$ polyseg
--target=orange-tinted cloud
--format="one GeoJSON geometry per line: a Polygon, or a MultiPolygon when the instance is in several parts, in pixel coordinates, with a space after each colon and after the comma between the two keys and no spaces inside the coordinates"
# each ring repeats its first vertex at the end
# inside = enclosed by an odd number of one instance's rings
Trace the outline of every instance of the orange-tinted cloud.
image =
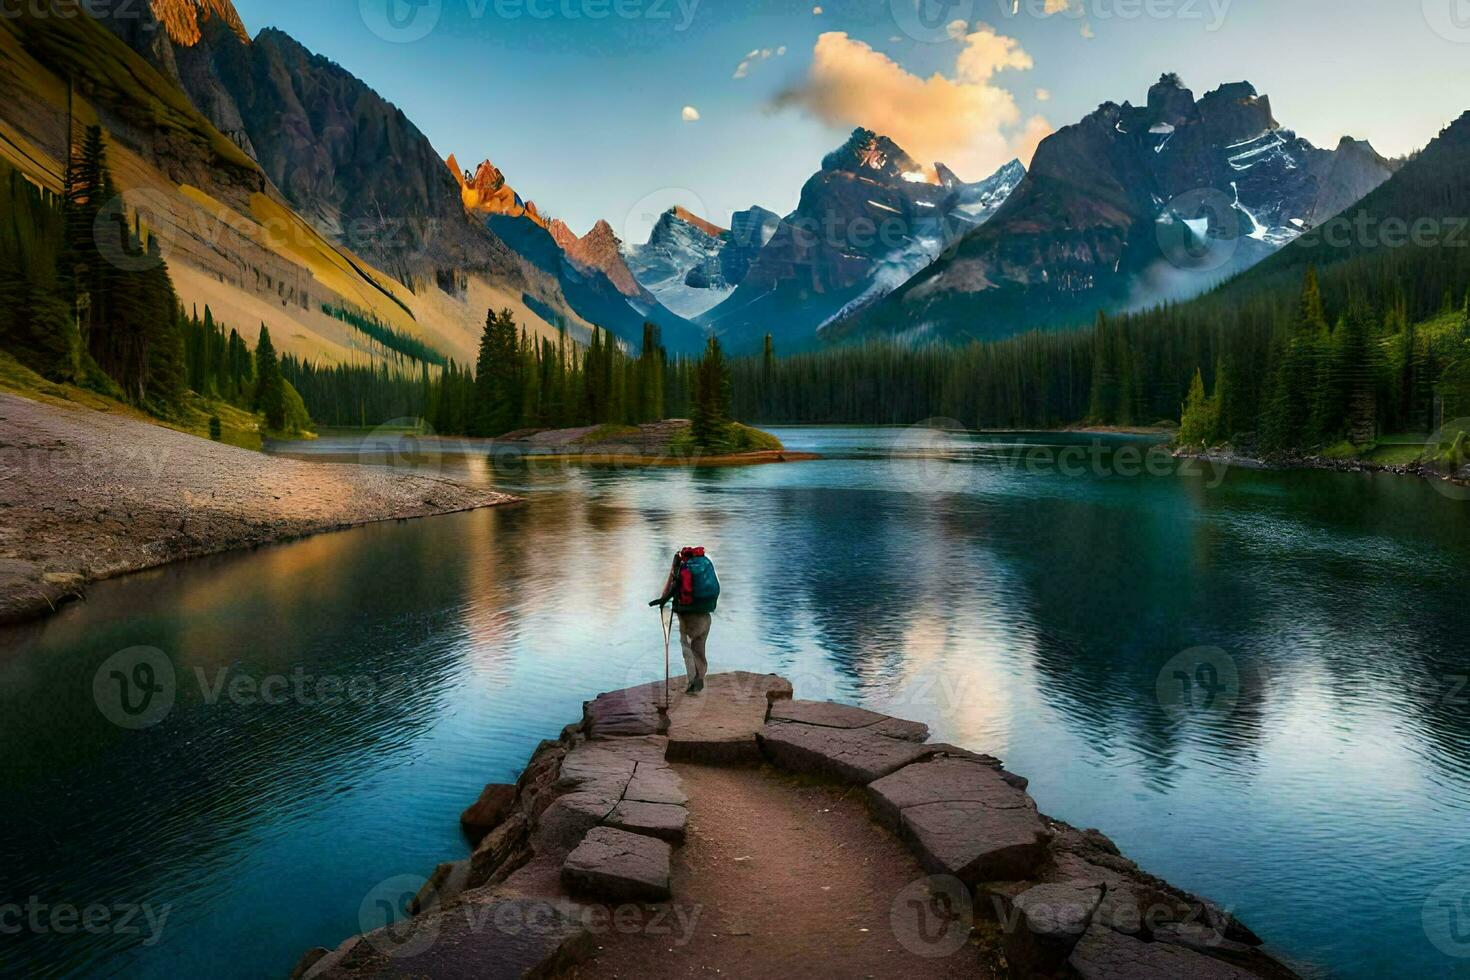
{"type": "Polygon", "coordinates": [[[911,73],[885,55],[841,32],[822,33],[815,45],[810,73],[802,83],[779,96],[777,106],[796,107],[831,125],[866,127],[887,136],[926,166],[943,161],[965,180],[980,180],[1016,156],[1028,163],[1036,145],[1052,128],[1040,115],[1024,120],[1011,92],[993,83],[996,73],[1005,70],[1025,71],[1031,68],[1034,62],[1015,40],[983,26],[963,37],[952,78],[939,73],[925,79],[911,73]]]}

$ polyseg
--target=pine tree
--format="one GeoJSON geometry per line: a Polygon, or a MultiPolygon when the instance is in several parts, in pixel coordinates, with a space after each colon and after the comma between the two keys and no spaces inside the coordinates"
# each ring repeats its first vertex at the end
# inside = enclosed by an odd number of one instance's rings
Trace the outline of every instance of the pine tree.
{"type": "Polygon", "coordinates": [[[697,447],[706,451],[720,448],[726,444],[730,425],[731,383],[730,372],[718,339],[711,335],[695,373],[694,410],[692,420],[692,434],[697,447]]]}
{"type": "Polygon", "coordinates": [[[1196,368],[1186,400],[1181,409],[1181,421],[1178,439],[1181,445],[1196,447],[1207,447],[1214,442],[1219,425],[1219,403],[1217,397],[1207,397],[1201,370],[1196,368]]]}
{"type": "Polygon", "coordinates": [[[285,428],[287,419],[287,408],[284,384],[277,356],[266,325],[262,323],[255,351],[255,370],[256,380],[254,409],[264,415],[267,430],[280,431],[285,428]]]}

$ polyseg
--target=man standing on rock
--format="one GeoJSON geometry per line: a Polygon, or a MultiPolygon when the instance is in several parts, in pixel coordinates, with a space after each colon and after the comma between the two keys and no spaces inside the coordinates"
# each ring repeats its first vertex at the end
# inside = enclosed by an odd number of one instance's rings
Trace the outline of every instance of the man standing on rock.
{"type": "Polygon", "coordinates": [[[703,547],[685,547],[676,553],[661,597],[650,602],[650,606],[662,606],[671,600],[679,621],[681,646],[689,683],[685,693],[695,694],[703,689],[707,669],[706,644],[720,592],[720,585],[712,562],[706,555],[703,547]]]}

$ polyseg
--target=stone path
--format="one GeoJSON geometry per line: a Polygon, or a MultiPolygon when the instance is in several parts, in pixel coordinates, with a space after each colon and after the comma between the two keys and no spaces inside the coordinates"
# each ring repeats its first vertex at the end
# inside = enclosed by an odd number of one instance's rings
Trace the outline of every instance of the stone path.
{"type": "Polygon", "coordinates": [[[712,676],[703,695],[674,694],[664,710],[662,682],[597,696],[558,740],[543,743],[514,787],[490,786],[461,818],[468,835],[481,838],[471,857],[439,866],[409,907],[414,917],[305,955],[295,975],[309,977],[684,977],[722,972],[739,977],[1076,977],[1082,980],[1294,978],[1297,974],[1261,950],[1261,940],[1226,912],[1141,870],[1098,831],[1081,831],[1041,815],[1020,778],[993,757],[928,739],[926,726],[850,706],[797,700],[781,677],[739,672],[712,676]],[[526,934],[539,907],[545,920],[526,934]]]}
{"type": "Polygon", "coordinates": [[[689,837],[675,859],[672,902],[656,906],[660,927],[597,935],[597,949],[588,960],[560,974],[570,980],[655,979],[719,976],[777,980],[876,978],[916,979],[1004,977],[993,943],[972,942],[937,957],[923,940],[907,898],[926,874],[902,842],[873,821],[860,794],[749,768],[680,763],[675,766],[692,798],[689,837]],[[897,904],[901,935],[894,930],[893,910],[897,904]]]}

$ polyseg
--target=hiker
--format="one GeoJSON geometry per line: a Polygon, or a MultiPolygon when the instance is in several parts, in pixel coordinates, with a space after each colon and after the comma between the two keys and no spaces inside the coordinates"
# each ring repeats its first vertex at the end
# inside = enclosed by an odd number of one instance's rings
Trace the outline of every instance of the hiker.
{"type": "Polygon", "coordinates": [[[661,607],[671,600],[679,621],[681,645],[689,683],[685,693],[695,694],[703,689],[707,670],[706,643],[712,622],[711,614],[716,608],[720,588],[713,564],[702,547],[685,547],[676,553],[661,597],[648,603],[661,607]]]}

